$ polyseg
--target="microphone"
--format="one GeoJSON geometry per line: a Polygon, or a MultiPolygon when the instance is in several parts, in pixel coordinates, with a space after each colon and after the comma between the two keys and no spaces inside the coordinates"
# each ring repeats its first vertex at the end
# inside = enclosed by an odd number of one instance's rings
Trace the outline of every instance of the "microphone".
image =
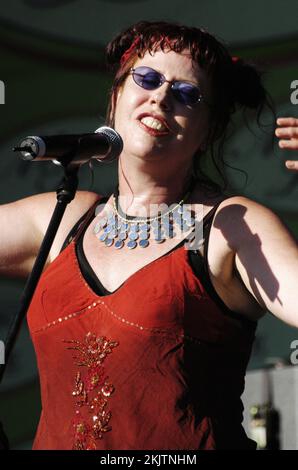
{"type": "Polygon", "coordinates": [[[99,161],[111,162],[119,156],[123,148],[123,142],[121,136],[113,129],[106,126],[102,126],[93,133],[45,136],[29,136],[22,140],[18,147],[14,147],[13,151],[20,151],[23,159],[29,161],[48,161],[50,160],[59,165],[74,161],[82,164],[93,158],[99,161]]]}

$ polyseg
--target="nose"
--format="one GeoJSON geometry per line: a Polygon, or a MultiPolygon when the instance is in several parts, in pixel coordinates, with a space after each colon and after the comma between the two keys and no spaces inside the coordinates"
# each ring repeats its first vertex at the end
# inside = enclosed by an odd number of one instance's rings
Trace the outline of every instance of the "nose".
{"type": "Polygon", "coordinates": [[[162,109],[169,111],[173,108],[173,96],[171,92],[171,84],[166,82],[165,82],[158,88],[152,91],[152,93],[150,99],[150,103],[152,104],[156,103],[162,109]]]}

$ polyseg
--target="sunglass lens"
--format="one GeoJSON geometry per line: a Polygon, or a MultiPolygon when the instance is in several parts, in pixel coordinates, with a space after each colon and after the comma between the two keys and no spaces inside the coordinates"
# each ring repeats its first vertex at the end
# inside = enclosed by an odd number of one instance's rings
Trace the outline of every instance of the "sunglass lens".
{"type": "Polygon", "coordinates": [[[135,82],[140,86],[148,90],[152,90],[160,86],[161,82],[161,78],[159,73],[149,68],[145,67],[137,67],[133,73],[133,77],[135,82]]]}
{"type": "Polygon", "coordinates": [[[184,104],[189,105],[193,105],[197,103],[201,98],[201,94],[199,88],[191,84],[190,84],[183,82],[176,82],[173,87],[173,92],[175,96],[178,100],[184,104]]]}

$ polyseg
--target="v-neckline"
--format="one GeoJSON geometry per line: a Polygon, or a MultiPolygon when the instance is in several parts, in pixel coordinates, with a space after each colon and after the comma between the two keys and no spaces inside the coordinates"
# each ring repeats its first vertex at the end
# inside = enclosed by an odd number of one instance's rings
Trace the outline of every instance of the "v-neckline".
{"type": "MultiPolygon", "coordinates": [[[[76,236],[72,242],[70,243],[74,245],[74,253],[78,270],[82,278],[89,289],[96,297],[109,297],[119,292],[123,288],[132,280],[139,275],[145,270],[174,252],[180,249],[185,249],[184,245],[185,245],[191,232],[184,236],[186,237],[165,253],[154,259],[140,268],[125,279],[115,290],[111,291],[107,290],[98,277],[87,258],[83,246],[84,236],[91,222],[88,216],[87,218],[87,222],[79,236],[82,239],[78,241],[76,236]],[[83,258],[83,261],[87,267],[93,278],[102,290],[103,290],[104,294],[99,294],[95,291],[90,283],[86,278],[80,264],[79,255],[83,258]],[[78,255],[78,250],[80,250],[80,254],[78,255]],[[79,242],[81,246],[77,246],[79,242]]],[[[211,217],[216,211],[222,201],[221,200],[211,209],[203,217],[202,221],[204,230],[205,224],[209,222],[211,217]]]]}
{"type": "Polygon", "coordinates": [[[140,274],[145,270],[150,267],[157,262],[169,256],[174,252],[180,249],[184,249],[184,246],[187,241],[187,237],[186,237],[168,251],[167,252],[152,260],[145,265],[141,267],[133,273],[126,278],[116,289],[112,291],[108,291],[105,287],[101,282],[99,278],[94,271],[87,258],[84,251],[82,244],[81,245],[80,254],[91,272],[93,276],[96,281],[104,291],[106,293],[103,295],[96,293],[90,284],[86,279],[83,273],[79,260],[77,251],[78,247],[74,240],[72,243],[74,246],[74,252],[77,266],[84,281],[93,294],[98,297],[107,297],[111,296],[115,294],[120,290],[128,283],[140,274]]]}

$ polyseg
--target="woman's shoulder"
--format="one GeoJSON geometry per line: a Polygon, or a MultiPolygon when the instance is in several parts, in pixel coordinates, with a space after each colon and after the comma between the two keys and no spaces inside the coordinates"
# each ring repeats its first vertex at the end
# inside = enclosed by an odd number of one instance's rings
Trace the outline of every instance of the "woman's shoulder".
{"type": "Polygon", "coordinates": [[[216,220],[225,216],[230,223],[235,222],[240,219],[244,218],[253,224],[258,224],[266,221],[270,221],[279,219],[278,215],[271,209],[264,204],[257,201],[249,197],[240,194],[222,191],[218,186],[202,186],[199,181],[194,188],[191,198],[191,202],[195,207],[197,209],[203,209],[204,216],[211,211],[213,212],[213,219],[214,223],[216,220]]]}
{"type": "MultiPolygon", "coordinates": [[[[1,205],[0,212],[1,236],[0,265],[1,274],[8,275],[27,276],[30,272],[52,216],[56,203],[56,193],[43,193],[17,200],[16,201],[1,205]]],[[[54,258],[53,253],[59,253],[59,250],[68,232],[71,228],[84,212],[97,201],[99,197],[96,193],[84,192],[77,192],[75,200],[70,203],[66,210],[56,235],[49,259],[49,261],[54,258]]]]}
{"type": "Polygon", "coordinates": [[[213,239],[216,239],[218,246],[224,247],[224,251],[228,253],[238,253],[243,252],[250,247],[257,245],[266,245],[271,246],[273,239],[289,238],[290,233],[287,227],[279,216],[269,207],[248,197],[239,195],[233,195],[222,200],[217,207],[213,219],[213,239]]]}
{"type": "Polygon", "coordinates": [[[235,247],[252,239],[252,234],[259,234],[260,241],[267,237],[272,237],[272,230],[284,231],[283,223],[277,214],[271,209],[263,204],[243,195],[218,193],[219,194],[208,194],[203,198],[197,194],[197,198],[195,204],[203,204],[204,216],[210,212],[212,223],[212,239],[216,238],[218,246],[225,246],[227,251],[235,251],[235,247]]]}
{"type": "MultiPolygon", "coordinates": [[[[44,233],[48,224],[55,207],[57,200],[56,192],[48,192],[46,193],[42,193],[31,196],[16,202],[15,204],[20,206],[20,211],[23,207],[27,212],[31,214],[42,233],[44,233]]],[[[100,199],[100,195],[94,192],[84,191],[77,191],[75,198],[67,206],[63,219],[63,223],[70,223],[84,213],[93,204],[100,199]]]]}
{"type": "Polygon", "coordinates": [[[278,220],[279,218],[272,209],[261,203],[248,197],[240,195],[228,195],[219,200],[217,210],[215,216],[215,220],[225,220],[226,222],[235,223],[244,220],[251,226],[256,226],[273,221],[273,219],[278,220]]]}
{"type": "Polygon", "coordinates": [[[224,214],[234,220],[240,216],[249,216],[258,219],[264,216],[276,216],[272,210],[263,204],[244,195],[227,193],[219,191],[215,191],[203,189],[196,185],[192,199],[193,204],[204,206],[204,213],[208,212],[213,209],[216,209],[214,219],[219,214],[224,214]]]}
{"type": "MultiPolygon", "coordinates": [[[[37,229],[43,234],[48,226],[51,216],[55,208],[57,201],[57,197],[55,192],[47,192],[30,196],[2,205],[1,208],[2,212],[10,214],[12,218],[16,218],[29,223],[37,229]]],[[[98,200],[100,200],[100,195],[96,193],[87,191],[78,191],[73,201],[67,206],[63,219],[63,223],[67,221],[71,222],[76,219],[79,215],[83,213],[93,204],[98,200]]]]}
{"type": "MultiPolygon", "coordinates": [[[[80,218],[84,214],[98,201],[102,198],[98,193],[86,191],[77,191],[76,196],[68,205],[56,235],[50,254],[50,258],[53,259],[57,256],[67,235],[75,224],[80,218]]],[[[27,205],[31,206],[33,216],[35,220],[35,225],[43,237],[44,237],[57,201],[56,193],[54,192],[39,194],[28,198],[27,205]]]]}

